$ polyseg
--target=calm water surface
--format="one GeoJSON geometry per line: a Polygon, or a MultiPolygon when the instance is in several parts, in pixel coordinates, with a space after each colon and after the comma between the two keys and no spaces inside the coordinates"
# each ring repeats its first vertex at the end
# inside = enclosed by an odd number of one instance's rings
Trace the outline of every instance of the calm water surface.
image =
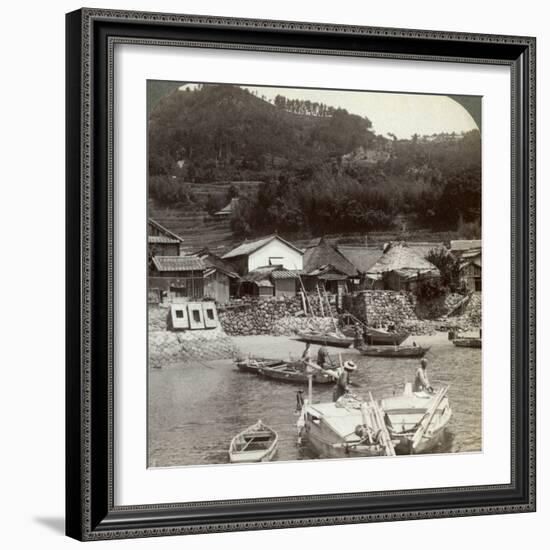
{"type": "MultiPolygon", "coordinates": [[[[173,364],[162,369],[151,369],[149,375],[149,466],[158,467],[226,463],[229,444],[233,436],[260,418],[279,433],[279,445],[276,460],[298,460],[312,457],[296,446],[296,392],[300,386],[268,380],[254,374],[242,373],[229,360],[205,363],[189,363],[173,364]]],[[[449,399],[454,414],[448,426],[446,439],[437,452],[457,452],[480,451],[482,447],[481,424],[481,354],[479,349],[457,348],[449,342],[434,344],[426,357],[429,361],[428,374],[434,389],[450,383],[449,399]]],[[[355,354],[350,358],[359,366],[351,380],[361,386],[354,389],[357,395],[367,397],[370,390],[376,400],[393,395],[394,390],[401,392],[406,381],[412,381],[419,359],[372,358],[355,354]]],[[[314,386],[314,401],[331,401],[333,385],[314,386]]]]}

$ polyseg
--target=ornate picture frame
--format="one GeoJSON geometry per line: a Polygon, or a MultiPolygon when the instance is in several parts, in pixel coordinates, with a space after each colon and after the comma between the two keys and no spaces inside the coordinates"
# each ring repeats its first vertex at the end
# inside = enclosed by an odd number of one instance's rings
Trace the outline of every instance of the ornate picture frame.
{"type": "Polygon", "coordinates": [[[66,59],[67,68],[66,207],[67,310],[66,315],[66,534],[80,540],[93,540],[281,528],[535,511],[535,458],[535,38],[507,36],[212,17],[203,16],[83,9],[67,14],[66,59]],[[129,506],[114,505],[114,382],[116,342],[113,271],[115,253],[113,230],[114,215],[113,85],[115,70],[113,55],[115,44],[161,45],[277,52],[508,66],[511,73],[511,263],[512,277],[511,300],[511,480],[509,484],[385,491],[381,492],[326,494],[186,503],[185,493],[179,503],[145,503],[129,506]]]}

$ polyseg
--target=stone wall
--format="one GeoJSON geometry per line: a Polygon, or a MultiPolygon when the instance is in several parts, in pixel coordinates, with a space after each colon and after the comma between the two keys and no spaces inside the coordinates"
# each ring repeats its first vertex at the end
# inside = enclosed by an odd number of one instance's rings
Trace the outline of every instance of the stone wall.
{"type": "Polygon", "coordinates": [[[189,330],[174,332],[168,330],[168,324],[169,306],[163,305],[149,305],[148,314],[148,350],[149,366],[157,368],[173,363],[189,360],[211,360],[238,357],[238,351],[231,338],[227,336],[221,327],[215,329],[189,330]]]}
{"type": "Polygon", "coordinates": [[[464,299],[464,295],[456,294],[451,294],[428,303],[418,303],[416,296],[411,292],[400,291],[375,290],[360,292],[345,298],[344,308],[356,317],[370,326],[386,326],[393,323],[398,330],[406,330],[414,334],[429,334],[439,330],[446,330],[452,327],[457,327],[461,330],[469,330],[481,327],[481,296],[477,293],[472,295],[460,309],[452,315],[448,315],[458,303],[464,299]]]}
{"type": "MultiPolygon", "coordinates": [[[[259,335],[263,334],[280,335],[293,335],[297,331],[306,329],[329,330],[334,328],[332,320],[330,316],[321,317],[318,297],[311,296],[309,302],[313,311],[317,314],[313,317],[305,315],[301,296],[289,297],[283,297],[264,299],[244,299],[227,307],[218,309],[218,315],[224,331],[230,335],[259,335]]],[[[323,308],[325,315],[327,312],[326,303],[323,308]]],[[[336,319],[336,313],[332,305],[333,314],[336,319]]]]}

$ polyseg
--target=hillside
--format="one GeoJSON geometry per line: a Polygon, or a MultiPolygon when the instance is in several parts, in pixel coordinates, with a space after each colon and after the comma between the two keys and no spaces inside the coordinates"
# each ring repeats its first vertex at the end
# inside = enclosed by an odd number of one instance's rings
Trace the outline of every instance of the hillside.
{"type": "Polygon", "coordinates": [[[151,111],[148,124],[149,198],[155,209],[182,216],[182,229],[219,235],[215,242],[228,242],[227,231],[237,240],[273,232],[300,239],[312,238],[328,233],[341,235],[380,231],[394,233],[400,219],[406,218],[411,228],[432,231],[466,231],[478,235],[481,225],[481,137],[478,131],[414,137],[408,140],[389,139],[372,133],[370,120],[334,106],[276,97],[273,103],[235,85],[203,85],[196,88],[178,88],[166,94],[151,111]],[[227,228],[195,222],[225,206],[234,195],[241,197],[227,228]]]}

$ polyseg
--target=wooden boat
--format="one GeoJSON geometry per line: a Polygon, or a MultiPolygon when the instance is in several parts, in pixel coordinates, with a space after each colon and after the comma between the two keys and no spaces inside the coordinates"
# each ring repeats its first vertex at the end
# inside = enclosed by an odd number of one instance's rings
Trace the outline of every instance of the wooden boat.
{"type": "Polygon", "coordinates": [[[260,358],[250,357],[249,358],[236,361],[237,368],[241,371],[246,372],[254,373],[258,374],[260,368],[265,366],[269,367],[282,365],[285,364],[285,361],[277,359],[260,358]]]}
{"type": "Polygon", "coordinates": [[[233,438],[230,444],[229,451],[229,459],[231,463],[265,462],[271,460],[277,451],[278,437],[277,432],[259,420],[258,422],[244,430],[233,438]]]}
{"type": "Polygon", "coordinates": [[[347,395],[348,400],[342,407],[339,401],[335,403],[320,403],[310,404],[306,401],[302,408],[301,415],[297,425],[299,432],[299,443],[306,446],[320,458],[337,458],[383,456],[390,456],[395,455],[394,447],[384,423],[379,406],[372,400],[372,404],[356,401],[355,407],[347,395]]]}
{"type": "Polygon", "coordinates": [[[410,334],[406,332],[393,332],[382,329],[376,329],[371,327],[367,327],[366,343],[369,345],[400,345],[410,334]]]}
{"type": "MultiPolygon", "coordinates": [[[[305,364],[298,360],[297,362],[285,363],[281,365],[267,366],[260,367],[259,374],[268,378],[280,381],[293,383],[308,384],[308,375],[305,364]]],[[[315,370],[312,375],[312,382],[315,384],[325,384],[334,383],[335,377],[327,372],[319,371],[315,370]]]]}
{"type": "Polygon", "coordinates": [[[482,342],[481,338],[471,338],[462,337],[453,339],[453,344],[458,347],[481,348],[482,346],[482,342]]]}
{"type": "Polygon", "coordinates": [[[430,348],[429,347],[413,346],[401,346],[397,347],[387,346],[364,346],[359,350],[361,354],[369,356],[399,358],[416,358],[423,357],[430,348]]]}
{"type": "Polygon", "coordinates": [[[353,344],[354,339],[346,336],[340,333],[334,332],[308,331],[299,331],[295,340],[312,343],[314,344],[332,346],[346,348],[353,344]]]}
{"type": "Polygon", "coordinates": [[[452,415],[451,409],[447,395],[448,386],[441,389],[434,395],[426,392],[413,393],[411,384],[407,383],[402,395],[383,399],[380,404],[391,439],[397,442],[395,449],[398,454],[418,454],[432,451],[443,439],[446,427],[452,415]]]}

